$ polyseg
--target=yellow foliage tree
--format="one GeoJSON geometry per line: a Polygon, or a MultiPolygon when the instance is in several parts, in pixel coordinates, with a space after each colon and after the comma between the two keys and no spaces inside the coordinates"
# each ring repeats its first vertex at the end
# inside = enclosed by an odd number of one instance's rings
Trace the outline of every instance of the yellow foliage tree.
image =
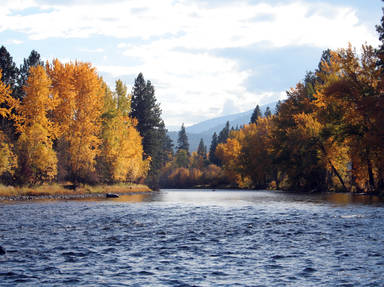
{"type": "Polygon", "coordinates": [[[105,94],[102,135],[102,141],[101,156],[104,168],[105,175],[110,181],[114,182],[135,181],[141,177],[145,177],[149,168],[150,159],[143,160],[143,156],[142,138],[139,133],[135,128],[136,122],[128,116],[130,108],[129,101],[129,97],[126,92],[127,90],[120,80],[116,82],[116,88],[117,102],[112,98],[112,94],[104,84],[105,94]]]}
{"type": "Polygon", "coordinates": [[[382,71],[377,66],[378,59],[373,48],[369,46],[363,46],[363,52],[360,59],[350,45],[347,49],[341,49],[331,52],[329,62],[322,62],[323,69],[318,75],[323,83],[318,88],[316,93],[317,115],[319,121],[325,125],[325,131],[329,137],[333,137],[335,141],[348,144],[349,148],[352,173],[355,181],[363,190],[374,191],[384,186],[384,163],[382,155],[384,151],[383,136],[384,101],[382,100],[381,75],[382,71]]]}
{"type": "MultiPolygon", "coordinates": [[[[13,175],[17,166],[17,158],[13,150],[13,146],[3,132],[0,132],[0,177],[8,173],[11,175],[13,175]]],[[[8,118],[11,114],[11,110],[17,105],[17,101],[11,97],[11,89],[0,80],[0,110],[0,114],[2,118],[8,118]]],[[[0,79],[2,78],[2,72],[0,68],[0,79]]]]}
{"type": "Polygon", "coordinates": [[[7,174],[7,173],[12,176],[14,174],[17,167],[17,157],[13,151],[13,146],[6,137],[3,132],[0,132],[0,176],[3,176],[7,174]]]}
{"type": "Polygon", "coordinates": [[[57,173],[57,159],[56,154],[52,147],[52,142],[55,136],[55,127],[49,116],[52,112],[56,103],[50,91],[51,83],[43,66],[30,67],[28,80],[24,88],[25,96],[22,103],[16,106],[16,110],[18,115],[16,123],[17,130],[20,134],[18,141],[20,180],[24,183],[34,184],[53,180],[57,173]]]}
{"type": "Polygon", "coordinates": [[[84,182],[91,180],[91,176],[95,170],[95,158],[99,151],[101,126],[101,117],[103,105],[103,94],[102,81],[98,76],[95,69],[88,63],[79,62],[63,64],[56,59],[50,66],[47,62],[47,69],[52,81],[52,91],[57,99],[57,104],[53,114],[55,123],[59,128],[57,132],[59,136],[58,144],[60,151],[60,159],[63,163],[61,164],[67,173],[67,177],[74,182],[84,182]]]}
{"type": "Polygon", "coordinates": [[[9,117],[11,114],[12,109],[16,106],[18,102],[11,95],[11,89],[5,84],[1,81],[2,75],[2,71],[0,68],[0,116],[4,118],[9,117]]]}

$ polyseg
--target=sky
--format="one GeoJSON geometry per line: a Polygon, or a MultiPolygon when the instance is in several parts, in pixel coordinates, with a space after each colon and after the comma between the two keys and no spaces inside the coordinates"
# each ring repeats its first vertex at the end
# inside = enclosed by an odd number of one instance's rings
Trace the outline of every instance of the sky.
{"type": "Polygon", "coordinates": [[[330,49],[346,48],[349,42],[359,50],[362,44],[379,45],[375,25],[379,23],[384,3],[378,0],[182,0],[50,0],[0,0],[0,44],[5,46],[19,66],[33,49],[40,53],[42,59],[50,61],[56,57],[62,62],[77,61],[90,62],[113,89],[115,80],[122,79],[130,89],[140,71],[154,85],[156,97],[161,106],[163,119],[170,130],[178,129],[182,122],[187,126],[215,117],[251,110],[258,104],[265,104],[285,98],[286,91],[304,78],[306,72],[316,69],[323,50],[330,49]]]}

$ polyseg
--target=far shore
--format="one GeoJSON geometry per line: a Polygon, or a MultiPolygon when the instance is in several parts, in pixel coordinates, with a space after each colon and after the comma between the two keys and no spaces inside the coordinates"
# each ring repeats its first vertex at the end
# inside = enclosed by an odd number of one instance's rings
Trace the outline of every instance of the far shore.
{"type": "Polygon", "coordinates": [[[106,194],[116,194],[121,195],[133,193],[149,192],[153,191],[148,186],[141,184],[125,184],[103,185],[97,185],[93,186],[87,185],[80,185],[76,187],[70,184],[47,184],[41,186],[31,187],[0,186],[0,201],[20,201],[35,200],[54,199],[63,200],[91,198],[99,198],[106,197],[106,194]]]}

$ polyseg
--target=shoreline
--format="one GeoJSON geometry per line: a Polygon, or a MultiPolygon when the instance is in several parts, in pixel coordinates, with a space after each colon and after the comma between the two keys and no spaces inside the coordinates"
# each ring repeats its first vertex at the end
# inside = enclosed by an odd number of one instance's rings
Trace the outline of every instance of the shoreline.
{"type": "Polygon", "coordinates": [[[0,202],[17,202],[22,201],[45,200],[72,200],[81,199],[102,198],[106,198],[107,194],[126,195],[131,194],[153,192],[148,186],[139,184],[132,184],[126,185],[122,184],[112,185],[104,185],[90,186],[86,185],[77,187],[74,189],[67,189],[63,183],[59,185],[46,185],[33,188],[24,187],[18,188],[9,186],[0,188],[0,202]]]}

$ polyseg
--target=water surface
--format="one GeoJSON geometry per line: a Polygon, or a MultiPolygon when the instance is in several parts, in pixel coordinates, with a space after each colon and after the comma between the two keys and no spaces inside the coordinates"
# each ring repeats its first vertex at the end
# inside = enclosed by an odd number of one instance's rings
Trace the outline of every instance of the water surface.
{"type": "Polygon", "coordinates": [[[0,256],[0,286],[382,286],[384,279],[384,206],[380,199],[342,194],[304,195],[262,191],[202,191],[164,190],[158,193],[133,194],[116,199],[101,200],[51,201],[0,203],[0,243],[7,251],[6,256],[0,256]]]}

